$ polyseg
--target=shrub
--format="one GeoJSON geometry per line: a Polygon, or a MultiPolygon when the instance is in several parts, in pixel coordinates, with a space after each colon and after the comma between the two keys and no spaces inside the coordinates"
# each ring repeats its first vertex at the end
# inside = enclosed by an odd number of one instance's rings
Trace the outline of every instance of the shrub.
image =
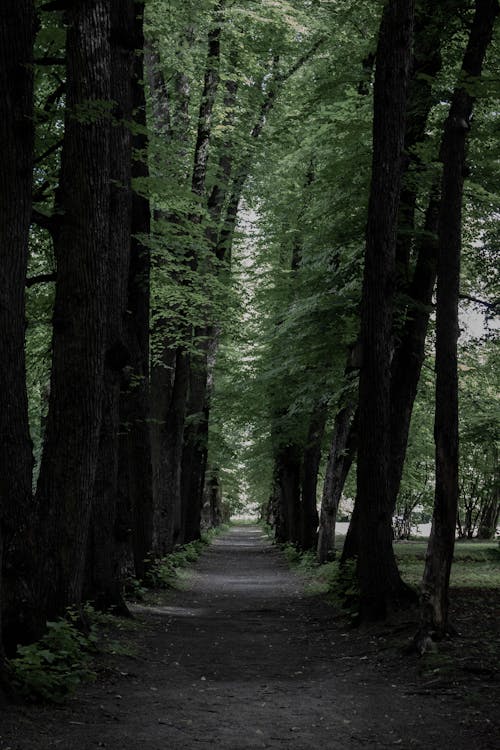
{"type": "Polygon", "coordinates": [[[61,618],[56,621],[47,623],[47,633],[38,641],[32,644],[18,647],[16,657],[10,660],[9,665],[11,670],[14,690],[27,699],[61,703],[82,682],[94,679],[95,674],[91,668],[92,658],[91,653],[96,647],[96,637],[93,627],[87,635],[77,628],[75,612],[69,611],[67,618],[61,618]]]}

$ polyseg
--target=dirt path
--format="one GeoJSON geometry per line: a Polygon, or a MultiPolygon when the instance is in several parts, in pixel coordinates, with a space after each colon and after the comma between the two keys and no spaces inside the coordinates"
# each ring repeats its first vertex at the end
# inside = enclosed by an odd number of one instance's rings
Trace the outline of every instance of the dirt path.
{"type": "Polygon", "coordinates": [[[393,644],[382,631],[354,634],[344,629],[331,607],[317,598],[306,595],[302,578],[290,571],[280,553],[268,543],[258,527],[236,527],[214,542],[196,565],[187,590],[169,593],[165,603],[153,608],[138,608],[147,626],[132,635],[138,641],[139,657],[124,658],[97,683],[86,687],[65,708],[18,708],[0,721],[0,750],[89,750],[100,747],[116,750],[179,750],[213,746],[225,750],[264,748],[289,750],[403,747],[425,750],[494,749],[497,743],[492,725],[474,702],[418,678],[414,657],[406,666],[404,656],[394,657],[393,644]]]}

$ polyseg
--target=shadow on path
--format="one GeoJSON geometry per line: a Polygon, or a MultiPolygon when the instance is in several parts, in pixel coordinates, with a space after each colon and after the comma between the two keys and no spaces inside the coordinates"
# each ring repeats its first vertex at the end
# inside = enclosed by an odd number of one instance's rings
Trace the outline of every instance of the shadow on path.
{"type": "Polygon", "coordinates": [[[65,709],[20,710],[16,729],[2,735],[0,750],[27,750],[89,750],[100,747],[116,750],[191,750],[202,746],[233,750],[272,748],[287,750],[374,748],[459,749],[469,747],[494,748],[494,738],[473,741],[473,725],[464,718],[464,709],[447,696],[420,694],[411,674],[392,674],[383,663],[386,637],[372,633],[353,639],[333,610],[319,598],[305,595],[303,579],[289,569],[281,553],[265,538],[258,526],[235,527],[214,541],[193,568],[186,591],[169,592],[160,605],[134,607],[147,626],[137,634],[141,657],[126,660],[102,682],[85,688],[65,709]]]}

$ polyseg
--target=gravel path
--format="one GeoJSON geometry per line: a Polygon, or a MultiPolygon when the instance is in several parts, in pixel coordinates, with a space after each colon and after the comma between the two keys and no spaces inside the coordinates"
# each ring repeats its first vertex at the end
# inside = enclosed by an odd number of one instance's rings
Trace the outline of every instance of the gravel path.
{"type": "Polygon", "coordinates": [[[306,595],[303,579],[289,569],[282,555],[267,541],[258,527],[235,527],[218,539],[204,553],[190,575],[187,590],[171,592],[155,607],[136,607],[138,617],[145,622],[145,628],[133,633],[141,656],[124,658],[97,683],[86,687],[65,708],[19,708],[0,724],[0,750],[89,750],[100,747],[116,750],[183,750],[211,746],[225,750],[268,748],[287,750],[414,747],[419,750],[495,748],[495,738],[473,707],[464,704],[445,691],[428,690],[416,679],[415,658],[407,668],[401,654],[395,663],[393,642],[383,630],[354,634],[346,630],[332,608],[320,599],[306,595]]]}

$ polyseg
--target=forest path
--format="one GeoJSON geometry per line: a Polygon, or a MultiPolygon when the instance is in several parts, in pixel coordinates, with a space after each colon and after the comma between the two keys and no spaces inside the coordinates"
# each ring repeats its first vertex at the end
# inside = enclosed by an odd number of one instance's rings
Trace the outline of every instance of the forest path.
{"type": "Polygon", "coordinates": [[[267,748],[287,750],[414,747],[423,750],[470,747],[493,748],[495,740],[483,724],[480,738],[477,734],[478,718],[446,692],[425,690],[416,680],[414,666],[406,666],[404,656],[395,661],[393,643],[381,630],[356,634],[346,630],[332,608],[317,597],[307,595],[304,579],[289,569],[281,553],[271,545],[257,526],[233,527],[206,550],[190,574],[187,590],[168,592],[156,607],[136,607],[145,627],[126,635],[137,641],[138,657],[124,657],[94,685],[85,686],[66,708],[20,708],[14,721],[0,731],[0,750],[89,750],[99,747],[115,750],[184,750],[211,746],[228,750],[267,748]]]}

